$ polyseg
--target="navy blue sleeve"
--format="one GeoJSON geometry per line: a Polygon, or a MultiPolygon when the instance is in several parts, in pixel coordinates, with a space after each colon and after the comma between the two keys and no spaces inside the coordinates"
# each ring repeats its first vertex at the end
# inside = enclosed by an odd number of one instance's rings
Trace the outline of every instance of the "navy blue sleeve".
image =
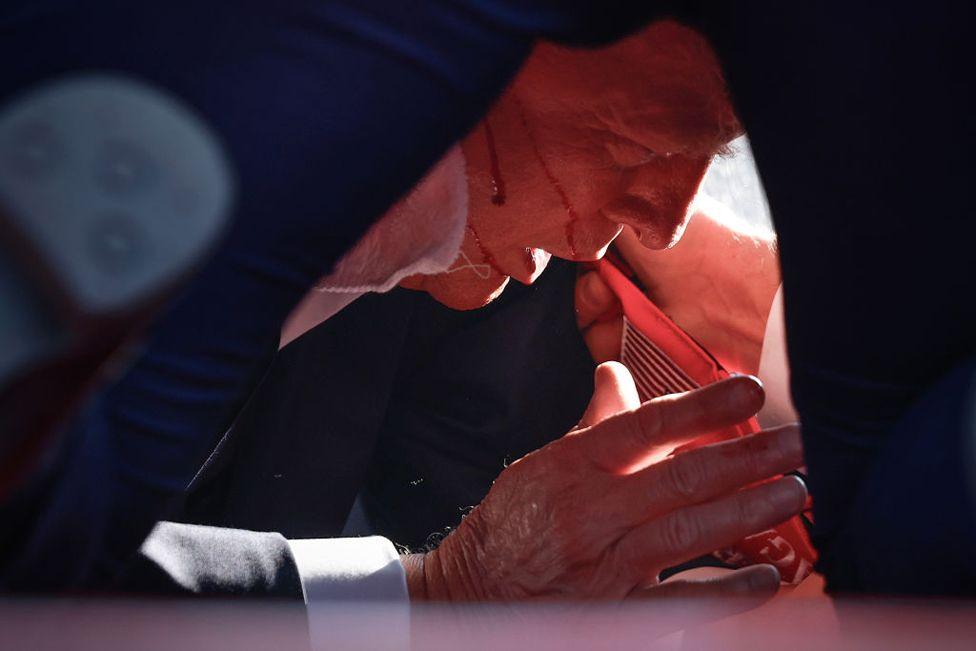
{"type": "Polygon", "coordinates": [[[976,358],[954,370],[916,402],[892,430],[888,444],[875,456],[852,503],[852,517],[832,545],[831,570],[834,590],[895,594],[972,596],[976,591],[976,414],[976,358]]]}
{"type": "Polygon", "coordinates": [[[451,2],[440,0],[413,2],[294,0],[161,1],[8,0],[0,11],[0,101],[45,80],[80,71],[102,71],[131,76],[172,93],[199,113],[220,138],[234,166],[239,191],[232,226],[214,256],[152,328],[144,354],[115,386],[106,392],[72,430],[52,483],[35,498],[47,506],[18,533],[20,554],[13,554],[3,583],[37,588],[92,584],[113,573],[163,513],[172,496],[185,487],[211,445],[227,427],[265,368],[283,318],[307,289],[381,212],[411,186],[443,151],[469,129],[506,84],[539,35],[580,43],[603,42],[638,26],[650,7],[629,2],[451,2]],[[65,540],[79,553],[64,554],[65,540]]]}

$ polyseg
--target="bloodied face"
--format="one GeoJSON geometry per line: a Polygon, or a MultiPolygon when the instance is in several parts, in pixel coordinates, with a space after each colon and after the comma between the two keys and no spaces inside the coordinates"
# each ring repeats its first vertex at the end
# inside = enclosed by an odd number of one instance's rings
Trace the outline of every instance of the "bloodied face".
{"type": "Polygon", "coordinates": [[[488,115],[461,144],[466,157],[470,203],[464,242],[459,258],[445,274],[409,278],[404,285],[425,290],[450,307],[469,309],[484,305],[502,291],[510,278],[529,284],[543,271],[551,255],[574,260],[597,260],[625,225],[633,227],[646,247],[664,249],[680,239],[691,203],[712,157],[740,132],[716,58],[700,34],[670,21],[655,24],[610,47],[597,50],[572,50],[545,44],[538,46],[519,75],[488,115]]]}

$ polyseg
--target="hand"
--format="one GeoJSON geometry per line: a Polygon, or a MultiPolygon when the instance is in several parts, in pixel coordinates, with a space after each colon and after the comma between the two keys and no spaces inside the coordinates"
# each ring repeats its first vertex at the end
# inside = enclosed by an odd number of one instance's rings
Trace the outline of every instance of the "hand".
{"type": "MultiPolygon", "coordinates": [[[[499,477],[485,499],[433,553],[405,561],[412,598],[464,601],[555,599],[623,599],[702,589],[697,585],[659,586],[658,572],[774,526],[802,510],[807,494],[802,482],[792,476],[749,488],[743,488],[801,465],[801,444],[796,427],[785,427],[744,438],[703,447],[668,458],[673,448],[703,433],[733,425],[753,415],[763,403],[762,387],[751,377],[735,377],[689,393],[664,397],[636,407],[636,392],[628,372],[619,363],[599,366],[593,400],[578,429],[509,466],[499,477]]],[[[748,592],[753,581],[765,597],[775,592],[778,576],[771,567],[751,568],[705,588],[712,592],[748,592]]]]}
{"type": "Polygon", "coordinates": [[[577,278],[575,289],[575,309],[578,328],[593,359],[597,364],[621,359],[621,344],[623,324],[622,307],[619,300],[597,271],[586,271],[577,278]]]}
{"type": "MultiPolygon", "coordinates": [[[[698,210],[691,219],[682,239],[671,249],[659,251],[644,248],[633,232],[627,229],[616,240],[618,249],[645,287],[657,306],[698,341],[729,370],[752,374],[757,372],[770,308],[780,282],[778,259],[774,237],[747,231],[727,215],[722,205],[711,203],[706,210],[698,210]]],[[[582,275],[577,283],[576,306],[579,327],[596,362],[619,359],[622,323],[619,302],[594,271],[582,275]]]]}

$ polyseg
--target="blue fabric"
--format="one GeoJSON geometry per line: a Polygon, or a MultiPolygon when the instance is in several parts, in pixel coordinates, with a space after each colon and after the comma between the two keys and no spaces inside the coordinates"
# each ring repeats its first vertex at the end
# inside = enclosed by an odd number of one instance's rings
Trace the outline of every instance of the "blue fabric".
{"type": "Polygon", "coordinates": [[[161,1],[7,0],[0,9],[0,101],[39,82],[70,73],[95,70],[130,75],[172,93],[194,108],[217,133],[234,164],[239,190],[233,224],[218,252],[152,329],[144,355],[74,428],[68,448],[80,454],[63,459],[54,475],[59,480],[35,496],[50,505],[21,535],[19,562],[2,576],[4,585],[33,589],[98,584],[135,548],[175,494],[186,486],[215,440],[230,423],[266,365],[287,312],[359,234],[473,124],[513,74],[538,35],[591,43],[609,39],[637,26],[649,7],[622,2],[411,2],[295,0],[161,1]],[[65,554],[63,544],[69,540],[85,553],[65,554]]]}
{"type": "Polygon", "coordinates": [[[430,534],[456,526],[467,509],[481,501],[505,465],[560,437],[576,425],[592,394],[594,365],[577,328],[574,309],[576,263],[555,259],[532,287],[514,283],[499,298],[483,309],[461,312],[443,306],[424,294],[403,289],[363,298],[285,347],[196,481],[181,518],[195,523],[280,532],[291,539],[338,536],[358,493],[375,532],[409,548],[422,548],[430,534]]]}
{"type": "MultiPolygon", "coordinates": [[[[115,70],[164,87],[194,107],[216,130],[234,162],[241,190],[233,227],[212,260],[155,326],[143,359],[80,421],[53,485],[43,485],[35,500],[54,506],[23,532],[22,549],[36,549],[31,561],[3,574],[3,585],[37,588],[92,584],[132,550],[237,412],[268,361],[283,316],[315,278],[476,119],[511,76],[537,35],[590,43],[619,36],[652,10],[650,3],[489,0],[404,2],[302,0],[161,2],[6,0],[0,8],[0,101],[38,81],[79,70],[115,70]],[[85,552],[64,554],[65,543],[85,552]]],[[[748,127],[780,236],[794,396],[802,418],[822,568],[832,589],[872,589],[871,579],[851,575],[852,559],[861,554],[854,498],[871,480],[873,464],[896,444],[895,426],[953,366],[976,355],[976,300],[970,191],[974,145],[971,60],[973,8],[938,2],[886,6],[743,2],[712,7],[700,20],[719,47],[741,115],[748,127]]],[[[942,575],[938,590],[957,591],[973,577],[964,571],[942,575]]],[[[913,555],[941,549],[946,541],[934,538],[893,558],[909,564],[913,555]]],[[[918,487],[933,501],[946,498],[935,485],[918,487]]],[[[963,519],[976,517],[958,500],[953,506],[963,519]]]]}
{"type": "Polygon", "coordinates": [[[833,572],[835,591],[970,596],[976,593],[976,486],[976,360],[970,360],[946,376],[921,399],[896,425],[883,451],[873,461],[854,500],[849,526],[837,541],[834,562],[845,564],[833,572]]]}

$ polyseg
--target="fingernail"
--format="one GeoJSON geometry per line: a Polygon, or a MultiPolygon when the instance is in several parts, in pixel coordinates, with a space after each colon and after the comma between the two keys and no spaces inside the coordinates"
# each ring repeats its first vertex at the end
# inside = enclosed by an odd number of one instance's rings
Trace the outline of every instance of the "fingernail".
{"type": "Polygon", "coordinates": [[[752,381],[740,381],[736,383],[736,387],[732,394],[731,399],[734,406],[738,406],[743,403],[752,404],[761,403],[764,398],[764,391],[762,383],[757,377],[746,375],[739,375],[736,377],[747,378],[752,381]]]}
{"type": "Polygon", "coordinates": [[[779,586],[781,579],[778,571],[773,565],[765,564],[755,566],[755,568],[750,574],[748,580],[749,588],[754,591],[765,590],[779,586]]]}
{"type": "Polygon", "coordinates": [[[790,458],[802,454],[802,442],[799,427],[795,425],[789,426],[785,426],[777,432],[775,443],[775,449],[777,454],[782,458],[790,458]]]}
{"type": "Polygon", "coordinates": [[[776,481],[773,485],[773,491],[771,497],[772,504],[777,511],[798,511],[802,509],[806,501],[807,493],[804,483],[798,478],[794,476],[788,476],[776,481]]]}

